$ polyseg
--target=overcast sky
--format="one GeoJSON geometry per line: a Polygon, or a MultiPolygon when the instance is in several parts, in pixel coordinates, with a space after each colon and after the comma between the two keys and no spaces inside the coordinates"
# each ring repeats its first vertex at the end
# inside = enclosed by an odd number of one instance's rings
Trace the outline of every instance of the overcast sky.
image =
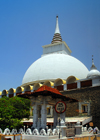
{"type": "Polygon", "coordinates": [[[23,77],[26,71],[31,64],[36,60],[41,57],[43,51],[42,46],[45,45],[50,44],[54,35],[56,19],[56,15],[60,16],[59,17],[59,26],[62,38],[67,44],[72,51],[72,55],[78,59],[90,70],[91,65],[92,61],[92,55],[94,55],[94,62],[96,67],[100,72],[100,0],[0,0],[0,91],[5,89],[9,90],[11,88],[16,88],[21,85],[23,77]]]}

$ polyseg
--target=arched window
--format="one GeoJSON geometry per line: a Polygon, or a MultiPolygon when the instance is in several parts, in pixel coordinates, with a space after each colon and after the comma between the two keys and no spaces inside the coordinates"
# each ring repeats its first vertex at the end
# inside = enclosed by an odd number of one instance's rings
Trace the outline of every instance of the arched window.
{"type": "Polygon", "coordinates": [[[2,97],[5,96],[7,96],[8,92],[7,90],[3,90],[2,93],[2,97]]]}
{"type": "Polygon", "coordinates": [[[42,86],[43,85],[39,83],[35,83],[37,84],[34,84],[33,90],[36,90],[42,86]]]}
{"type": "Polygon", "coordinates": [[[62,79],[59,78],[55,80],[54,84],[54,88],[58,89],[60,91],[64,90],[64,84],[66,84],[66,81],[62,79]]]}
{"type": "Polygon", "coordinates": [[[46,81],[42,84],[47,86],[50,87],[54,86],[54,83],[50,81],[46,81]]]}
{"type": "Polygon", "coordinates": [[[71,77],[68,77],[66,81],[67,81],[67,91],[69,89],[73,89],[77,88],[77,82],[75,81],[80,80],[74,76],[69,76],[71,77]]]}
{"type": "Polygon", "coordinates": [[[33,90],[33,86],[29,85],[26,85],[28,86],[25,86],[24,90],[25,92],[33,90]]]}
{"type": "Polygon", "coordinates": [[[16,92],[16,89],[10,88],[8,92],[8,96],[9,98],[13,97],[15,92],[16,92]]]}
{"type": "Polygon", "coordinates": [[[24,91],[24,87],[17,87],[16,92],[16,96],[18,93],[22,93],[24,91]]]}

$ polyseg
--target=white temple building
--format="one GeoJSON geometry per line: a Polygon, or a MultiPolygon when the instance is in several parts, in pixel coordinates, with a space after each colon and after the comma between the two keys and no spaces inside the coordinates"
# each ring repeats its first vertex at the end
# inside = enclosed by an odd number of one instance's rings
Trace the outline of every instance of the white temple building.
{"type": "MultiPolygon", "coordinates": [[[[63,93],[63,91],[66,91],[75,89],[79,89],[85,87],[91,87],[100,86],[100,73],[97,69],[94,64],[93,57],[92,60],[92,65],[90,69],[90,72],[87,68],[81,61],[72,56],[71,55],[71,51],[65,41],[63,41],[60,33],[58,21],[58,15],[56,18],[56,24],[55,31],[51,44],[43,46],[43,53],[39,59],[32,63],[32,64],[27,70],[23,78],[21,86],[17,87],[16,88],[16,89],[11,88],[8,90],[4,90],[0,92],[0,98],[2,98],[4,96],[11,97],[15,96],[19,93],[23,93],[28,91],[31,92],[32,92],[44,85],[57,89],[63,93]]],[[[52,106],[47,106],[48,114],[47,112],[47,117],[53,117],[52,106]]],[[[79,118],[75,120],[77,121],[80,119],[79,118]]],[[[89,120],[88,118],[88,122],[92,120],[91,119],[89,120]]],[[[80,107],[81,103],[79,106],[80,107]]],[[[83,121],[84,123],[84,118],[83,121]]]]}
{"type": "Polygon", "coordinates": [[[45,84],[52,82],[52,86],[56,86],[56,85],[60,78],[64,84],[71,82],[73,82],[77,80],[86,78],[89,72],[85,65],[77,59],[72,56],[71,55],[71,51],[67,44],[63,41],[62,40],[60,33],[59,27],[58,24],[58,16],[56,19],[56,27],[53,39],[52,40],[51,44],[43,46],[43,53],[42,57],[35,61],[28,69],[25,74],[23,78],[22,85],[23,86],[29,85],[30,84],[32,85],[36,83],[45,84]]]}

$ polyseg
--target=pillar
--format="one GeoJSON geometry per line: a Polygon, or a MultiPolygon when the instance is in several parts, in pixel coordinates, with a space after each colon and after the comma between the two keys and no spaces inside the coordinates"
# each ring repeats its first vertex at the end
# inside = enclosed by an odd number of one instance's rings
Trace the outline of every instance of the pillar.
{"type": "Polygon", "coordinates": [[[54,109],[54,121],[53,128],[56,128],[58,121],[58,114],[55,110],[55,107],[54,109]]]}
{"type": "Polygon", "coordinates": [[[68,85],[64,84],[64,90],[67,90],[67,86],[68,85]]]}
{"type": "Polygon", "coordinates": [[[60,119],[64,121],[65,123],[65,112],[60,114],[60,119]]]}
{"type": "Polygon", "coordinates": [[[51,117],[53,117],[53,107],[52,105],[50,111],[51,117]]]}
{"type": "Polygon", "coordinates": [[[79,121],[78,121],[75,126],[75,131],[77,136],[78,135],[82,134],[82,124],[81,126],[79,121]]]}
{"type": "Polygon", "coordinates": [[[33,111],[33,124],[32,128],[36,128],[37,127],[38,117],[38,108],[37,103],[35,103],[33,111]]]}
{"type": "Polygon", "coordinates": [[[66,132],[65,119],[65,112],[61,114],[60,115],[60,119],[61,119],[60,123],[61,125],[62,137],[65,137],[66,136],[66,132]]]}
{"type": "Polygon", "coordinates": [[[77,88],[80,88],[80,81],[78,81],[77,84],[77,88]]]}
{"type": "Polygon", "coordinates": [[[38,106],[38,116],[37,129],[39,130],[41,127],[41,106],[38,106]]]}
{"type": "Polygon", "coordinates": [[[46,99],[44,97],[43,102],[41,106],[41,128],[45,129],[46,127],[46,120],[47,114],[46,103],[46,99]]]}

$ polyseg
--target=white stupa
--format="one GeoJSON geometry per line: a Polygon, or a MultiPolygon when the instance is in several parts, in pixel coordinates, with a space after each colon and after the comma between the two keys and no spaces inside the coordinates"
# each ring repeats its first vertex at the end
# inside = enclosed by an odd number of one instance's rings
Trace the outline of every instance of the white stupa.
{"type": "Polygon", "coordinates": [[[80,61],[71,55],[71,51],[67,44],[63,41],[60,33],[58,22],[58,15],[56,18],[56,26],[55,31],[51,44],[43,46],[43,53],[42,57],[37,60],[34,62],[32,64],[27,70],[23,78],[22,82],[22,86],[25,86],[30,84],[39,83],[37,82],[44,83],[45,81],[49,81],[53,82],[57,79],[59,78],[65,80],[66,80],[70,77],[75,77],[76,81],[78,79],[83,79],[87,77],[87,75],[89,72],[85,65],[80,61]]]}
{"type": "Polygon", "coordinates": [[[92,59],[92,65],[89,72],[87,76],[87,78],[92,79],[93,78],[100,77],[100,72],[99,72],[94,64],[93,57],[92,59]]]}

